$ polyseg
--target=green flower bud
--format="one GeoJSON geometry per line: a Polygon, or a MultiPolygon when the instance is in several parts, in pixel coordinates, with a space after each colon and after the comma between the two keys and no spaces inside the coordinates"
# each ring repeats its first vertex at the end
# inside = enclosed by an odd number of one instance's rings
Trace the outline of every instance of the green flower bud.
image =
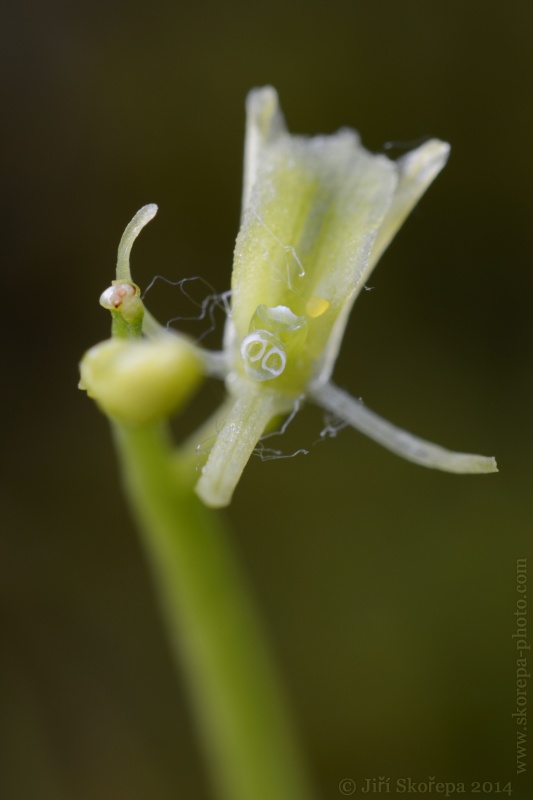
{"type": "Polygon", "coordinates": [[[204,364],[199,352],[188,340],[177,335],[167,334],[154,339],[134,339],[112,338],[93,347],[84,356],[80,364],[80,388],[85,389],[88,395],[94,399],[103,412],[123,423],[133,426],[152,423],[173,413],[189,399],[199,383],[204,371],[204,364]]]}

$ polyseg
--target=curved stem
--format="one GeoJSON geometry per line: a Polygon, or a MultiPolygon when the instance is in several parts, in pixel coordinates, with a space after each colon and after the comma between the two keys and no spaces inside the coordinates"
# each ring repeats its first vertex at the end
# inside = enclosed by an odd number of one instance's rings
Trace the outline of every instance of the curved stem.
{"type": "Polygon", "coordinates": [[[280,687],[238,567],[234,560],[218,517],[203,506],[193,493],[190,479],[181,474],[182,468],[173,456],[163,428],[157,427],[132,429],[114,424],[115,439],[122,465],[125,487],[140,527],[142,540],[150,561],[163,608],[171,644],[185,671],[202,737],[211,760],[213,781],[222,798],[238,800],[311,800],[311,791],[301,766],[280,687]]]}

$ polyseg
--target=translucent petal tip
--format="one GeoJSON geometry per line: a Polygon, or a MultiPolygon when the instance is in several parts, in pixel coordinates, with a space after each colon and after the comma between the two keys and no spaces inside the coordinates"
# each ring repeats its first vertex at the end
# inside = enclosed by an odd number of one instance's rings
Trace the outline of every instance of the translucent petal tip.
{"type": "Polygon", "coordinates": [[[496,459],[493,457],[484,457],[481,456],[477,457],[478,461],[477,468],[471,472],[486,473],[494,473],[499,471],[497,465],[496,459]]]}

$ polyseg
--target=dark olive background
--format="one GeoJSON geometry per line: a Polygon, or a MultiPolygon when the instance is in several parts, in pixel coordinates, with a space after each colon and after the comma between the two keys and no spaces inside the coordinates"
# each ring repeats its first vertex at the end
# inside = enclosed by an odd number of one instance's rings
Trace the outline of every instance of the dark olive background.
{"type": "MultiPolygon", "coordinates": [[[[1,797],[7,800],[134,800],[211,797],[184,685],[177,681],[134,526],[123,502],[107,422],[77,387],[77,363],[84,349],[107,336],[109,323],[97,300],[112,278],[117,243],[127,221],[143,203],[158,202],[161,211],[134,248],[133,275],[144,286],[157,272],[173,279],[201,274],[221,291],[229,287],[233,242],[238,228],[245,96],[250,87],[271,83],[278,88],[290,127],[297,132],[330,132],[343,125],[357,127],[369,149],[435,135],[452,142],[451,160],[390,248],[355,307],[335,374],[336,380],[389,419],[446,446],[498,456],[499,475],[463,477],[428,471],[402,461],[351,430],[314,446],[323,424],[320,412],[306,407],[281,445],[288,451],[309,447],[309,456],[265,463],[252,458],[226,517],[286,681],[305,748],[321,797],[336,799],[340,779],[379,776],[513,782],[516,797],[526,796],[527,783],[515,775],[515,560],[530,554],[532,417],[531,248],[533,5],[529,2],[338,0],[198,3],[13,0],[1,6],[2,178],[4,476],[1,482],[0,595],[2,650],[0,665],[1,797]]],[[[175,289],[157,287],[150,307],[163,317],[191,313],[175,289]]],[[[193,413],[201,417],[223,394],[214,382],[203,391],[193,413]]]]}

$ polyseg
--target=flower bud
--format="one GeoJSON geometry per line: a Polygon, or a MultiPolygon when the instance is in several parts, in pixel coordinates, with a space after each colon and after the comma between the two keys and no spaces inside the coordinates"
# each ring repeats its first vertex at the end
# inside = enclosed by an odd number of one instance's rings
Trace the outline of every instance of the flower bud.
{"type": "Polygon", "coordinates": [[[151,340],[145,339],[131,340],[119,338],[112,338],[93,347],[84,356],[80,365],[81,380],[80,385],[96,402],[103,412],[123,423],[133,426],[148,424],[169,416],[187,401],[199,383],[204,370],[203,362],[196,348],[184,337],[169,334],[151,340]]]}

